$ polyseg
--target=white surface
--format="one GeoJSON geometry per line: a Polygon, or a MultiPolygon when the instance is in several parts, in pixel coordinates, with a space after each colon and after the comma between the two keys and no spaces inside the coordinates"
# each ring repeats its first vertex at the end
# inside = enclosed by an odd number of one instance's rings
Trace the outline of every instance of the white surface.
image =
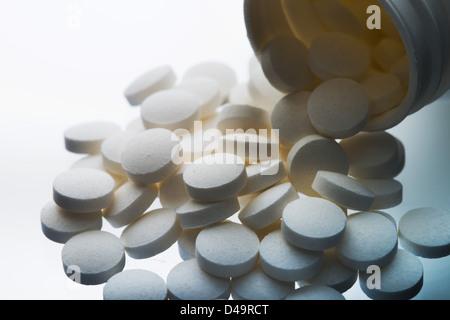
{"type": "MultiPolygon", "coordinates": [[[[215,59],[229,63],[236,71],[241,82],[246,82],[251,51],[245,32],[241,0],[177,0],[163,1],[153,0],[117,1],[47,0],[41,1],[23,0],[19,1],[2,1],[0,5],[0,126],[1,130],[0,187],[2,210],[0,217],[0,253],[2,264],[0,271],[0,299],[102,299],[102,286],[81,286],[68,282],[61,265],[61,245],[50,241],[41,233],[39,217],[40,210],[51,198],[51,182],[57,174],[69,168],[71,164],[81,157],[64,151],[63,131],[75,123],[94,120],[115,120],[124,127],[139,116],[139,109],[130,107],[123,95],[123,91],[132,80],[147,69],[165,63],[171,64],[179,75],[196,62],[215,59]],[[78,10],[81,20],[79,26],[71,18],[78,10]]],[[[407,162],[404,172],[397,178],[405,185],[403,204],[388,211],[398,220],[402,214],[415,207],[434,206],[449,210],[450,171],[449,167],[450,147],[448,143],[450,111],[449,105],[437,104],[420,111],[391,131],[405,143],[407,162]]],[[[421,259],[424,266],[424,287],[416,299],[450,299],[450,291],[445,284],[450,282],[450,257],[439,259],[421,259]]],[[[156,272],[166,279],[170,267],[181,261],[176,246],[172,246],[166,253],[140,261],[127,259],[125,269],[142,267],[156,272]]],[[[345,295],[347,299],[367,299],[356,284],[345,295]]],[[[104,229],[120,235],[118,231],[105,222],[104,229]]]]}

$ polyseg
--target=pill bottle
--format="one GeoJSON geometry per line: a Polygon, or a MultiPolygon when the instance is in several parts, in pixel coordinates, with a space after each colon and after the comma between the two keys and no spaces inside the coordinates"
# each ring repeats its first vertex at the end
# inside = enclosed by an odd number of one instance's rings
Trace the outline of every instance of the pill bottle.
{"type": "MultiPolygon", "coordinates": [[[[409,66],[409,82],[406,95],[400,105],[379,115],[370,118],[364,131],[378,131],[390,129],[400,123],[408,116],[418,111],[438,99],[450,89],[450,0],[444,0],[363,0],[337,0],[349,7],[360,1],[358,6],[370,4],[378,6],[389,21],[388,21],[395,29],[406,50],[409,66]]],[[[255,28],[263,34],[272,27],[273,34],[283,32],[283,26],[274,26],[274,23],[285,22],[279,14],[286,14],[285,0],[244,0],[244,13],[247,32],[255,33],[255,28]],[[256,1],[261,5],[255,10],[256,1]],[[265,22],[263,17],[268,18],[269,23],[265,22]],[[273,8],[282,8],[278,12],[273,8]],[[261,25],[262,30],[259,30],[258,24],[261,25]]],[[[253,50],[258,57],[258,49],[251,42],[253,50]]],[[[295,0],[312,2],[316,0],[295,0]]],[[[370,14],[365,12],[367,19],[370,14]]],[[[370,30],[364,34],[370,34],[370,30]]]]}

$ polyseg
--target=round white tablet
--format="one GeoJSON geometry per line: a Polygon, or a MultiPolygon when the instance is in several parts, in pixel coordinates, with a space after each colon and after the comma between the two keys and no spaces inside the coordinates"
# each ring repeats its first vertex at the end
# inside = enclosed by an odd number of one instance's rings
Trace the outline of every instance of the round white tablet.
{"type": "Polygon", "coordinates": [[[312,125],[316,131],[324,135],[332,138],[341,139],[350,137],[361,131],[365,126],[369,118],[369,112],[370,102],[369,97],[363,86],[354,80],[342,78],[337,78],[324,82],[314,89],[308,101],[308,115],[312,125]]]}
{"type": "Polygon", "coordinates": [[[169,294],[169,299],[174,300],[205,300],[228,299],[230,295],[230,279],[217,277],[207,273],[201,269],[195,259],[190,259],[185,261],[181,262],[171,269],[167,276],[167,283],[169,294]]]}
{"type": "Polygon", "coordinates": [[[129,256],[136,259],[141,259],[151,257],[166,250],[176,242],[182,231],[176,218],[176,214],[174,210],[165,208],[159,208],[146,213],[135,220],[124,229],[121,235],[121,239],[129,256]]]}
{"type": "Polygon", "coordinates": [[[112,226],[117,228],[122,227],[130,223],[146,211],[154,201],[158,194],[158,189],[156,185],[139,185],[131,181],[128,181],[116,190],[114,199],[110,206],[103,210],[103,216],[112,226]]]}
{"type": "Polygon", "coordinates": [[[387,218],[380,214],[369,212],[361,212],[347,216],[347,223],[344,238],[336,248],[336,253],[340,261],[348,267],[357,270],[365,270],[372,265],[376,265],[380,267],[386,265],[392,261],[397,251],[397,230],[392,222],[387,218]]]}
{"type": "Polygon", "coordinates": [[[261,105],[259,105],[251,95],[249,91],[248,84],[248,82],[243,82],[236,84],[231,90],[229,96],[228,102],[231,104],[257,105],[261,107],[264,107],[261,105]]]}
{"type": "Polygon", "coordinates": [[[64,245],[62,251],[62,259],[64,271],[71,279],[85,285],[95,285],[104,283],[115,274],[122,271],[125,265],[125,253],[123,245],[119,238],[108,232],[96,230],[82,232],[72,237],[64,245]]]}
{"type": "Polygon", "coordinates": [[[277,230],[272,232],[265,236],[260,245],[260,258],[261,268],[270,276],[281,281],[297,281],[309,278],[319,271],[323,262],[323,251],[312,251],[299,248],[289,243],[283,236],[281,230],[277,230]]]}
{"type": "Polygon", "coordinates": [[[186,202],[191,199],[187,193],[184,182],[183,177],[183,173],[186,166],[187,165],[183,165],[177,172],[165,180],[160,183],[159,190],[159,199],[162,207],[174,209],[175,210],[186,202]]]}
{"type": "Polygon", "coordinates": [[[102,226],[102,218],[101,211],[85,213],[77,213],[68,211],[61,208],[52,201],[49,201],[42,209],[40,215],[41,227],[44,234],[47,238],[58,243],[65,243],[73,236],[79,233],[90,230],[100,230],[102,226]]]}
{"type": "Polygon", "coordinates": [[[403,198],[403,185],[399,181],[392,179],[369,179],[367,180],[359,180],[362,184],[374,193],[375,197],[374,201],[371,207],[371,210],[375,210],[386,209],[394,207],[398,205],[402,202],[403,198]]]}
{"type": "Polygon", "coordinates": [[[373,51],[373,58],[378,65],[385,71],[389,71],[394,63],[400,59],[405,53],[405,48],[401,42],[395,39],[391,38],[382,38],[379,42],[375,47],[373,51]]]}
{"type": "Polygon", "coordinates": [[[103,164],[104,168],[109,172],[118,175],[126,176],[126,173],[123,168],[121,162],[121,155],[124,148],[127,143],[135,134],[125,131],[114,135],[109,137],[104,140],[101,146],[101,152],[103,164]]]}
{"type": "Polygon", "coordinates": [[[151,184],[162,181],[170,176],[178,169],[181,162],[176,159],[180,149],[178,137],[170,130],[162,128],[153,128],[145,131],[136,135],[128,141],[123,150],[121,156],[121,163],[130,180],[140,184],[151,184]]]}
{"type": "Polygon", "coordinates": [[[171,66],[163,65],[147,71],[138,77],[125,89],[124,94],[130,105],[133,106],[140,105],[145,98],[158,91],[164,90],[172,87],[176,80],[176,76],[171,66]]]}
{"type": "Polygon", "coordinates": [[[410,69],[408,56],[405,54],[394,63],[393,64],[390,69],[389,72],[399,77],[403,85],[406,86],[409,84],[409,79],[410,69]]]}
{"type": "Polygon", "coordinates": [[[343,239],[346,223],[346,216],[342,209],[333,203],[327,200],[319,198],[301,198],[288,203],[283,211],[281,230],[285,239],[295,246],[305,249],[312,250],[323,250],[331,248],[337,245],[343,239]]]}
{"type": "Polygon", "coordinates": [[[320,285],[306,285],[308,286],[301,287],[297,289],[284,300],[315,300],[313,301],[320,300],[346,300],[344,296],[338,291],[332,288],[326,286],[320,285]]]}
{"type": "Polygon", "coordinates": [[[195,243],[197,236],[199,233],[203,228],[198,228],[194,229],[183,229],[181,234],[177,242],[179,254],[182,260],[187,260],[195,258],[195,243]]]}
{"type": "Polygon", "coordinates": [[[244,161],[235,155],[218,153],[218,154],[209,155],[201,158],[192,164],[187,166],[183,174],[183,179],[185,183],[187,192],[192,199],[202,202],[213,202],[223,200],[235,195],[244,187],[247,181],[247,176],[244,161]]]}
{"type": "Polygon", "coordinates": [[[164,280],[157,274],[148,270],[138,269],[131,269],[129,270],[125,270],[115,275],[109,279],[103,288],[103,300],[167,300],[167,286],[164,280]]]}
{"type": "Polygon", "coordinates": [[[284,163],[281,159],[276,160],[272,160],[260,162],[250,165],[246,167],[247,177],[248,177],[247,182],[245,186],[238,194],[238,196],[241,196],[260,192],[279,182],[286,177],[287,174],[284,163]]]}
{"type": "Polygon", "coordinates": [[[380,114],[389,110],[399,105],[405,95],[400,78],[394,74],[386,73],[378,73],[367,77],[362,80],[361,83],[369,96],[370,100],[370,114],[373,115],[380,114]]]}
{"type": "Polygon", "coordinates": [[[295,282],[291,281],[289,282],[277,280],[269,276],[258,266],[246,274],[239,277],[232,277],[231,282],[232,293],[233,300],[282,300],[292,292],[295,290],[295,282]]]}
{"type": "Polygon", "coordinates": [[[107,173],[98,169],[84,168],[74,168],[60,174],[53,180],[53,198],[56,204],[67,210],[75,212],[93,212],[98,211],[110,205],[113,200],[115,183],[112,177],[107,173]]]}
{"type": "Polygon", "coordinates": [[[361,271],[359,273],[359,281],[362,291],[370,298],[376,300],[409,300],[416,296],[422,288],[423,284],[423,267],[421,261],[416,256],[405,250],[399,249],[393,261],[389,264],[380,268],[379,287],[373,287],[375,280],[371,279],[372,273],[369,273],[361,271]]]}
{"type": "Polygon", "coordinates": [[[428,258],[440,258],[450,255],[450,214],[446,211],[437,208],[427,207],[410,210],[400,218],[398,229],[400,242],[403,248],[418,256],[428,258]]]}
{"type": "Polygon", "coordinates": [[[298,141],[291,149],[288,154],[286,163],[290,180],[293,185],[298,191],[310,196],[318,196],[319,194],[311,187],[318,170],[325,170],[347,174],[349,169],[349,161],[346,153],[342,147],[335,141],[318,135],[310,135],[298,141]]]}
{"type": "Polygon", "coordinates": [[[258,107],[247,105],[237,105],[227,104],[220,111],[218,119],[217,128],[224,134],[237,132],[237,130],[247,132],[247,130],[252,130],[248,133],[258,133],[258,130],[270,128],[270,120],[269,113],[265,110],[258,107]]]}
{"type": "Polygon", "coordinates": [[[75,125],[67,129],[64,133],[64,140],[66,149],[70,152],[84,154],[96,154],[100,153],[101,145],[106,138],[112,135],[119,133],[121,130],[117,124],[105,121],[98,121],[94,122],[91,122],[75,125]]]}
{"type": "Polygon", "coordinates": [[[183,129],[189,130],[193,128],[195,121],[200,119],[200,98],[192,93],[183,90],[167,89],[153,94],[143,101],[140,108],[142,120],[146,129],[157,128],[165,128],[170,130],[183,129]]]}
{"type": "Polygon", "coordinates": [[[240,224],[228,221],[224,221],[204,228],[198,235],[196,241],[196,259],[203,270],[213,275],[220,277],[236,277],[244,274],[250,271],[256,265],[258,257],[258,252],[260,243],[256,234],[250,229],[240,224]]]}

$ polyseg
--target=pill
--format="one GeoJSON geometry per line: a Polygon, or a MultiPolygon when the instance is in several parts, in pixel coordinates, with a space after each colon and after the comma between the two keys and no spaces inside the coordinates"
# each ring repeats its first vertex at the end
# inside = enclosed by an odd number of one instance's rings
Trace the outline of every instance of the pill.
{"type": "Polygon", "coordinates": [[[370,115],[379,114],[385,112],[400,104],[405,95],[400,78],[394,74],[386,73],[379,73],[367,77],[360,82],[369,96],[370,100],[370,115]]]}
{"type": "Polygon", "coordinates": [[[312,251],[299,248],[289,243],[284,237],[281,230],[276,230],[265,236],[261,242],[260,247],[260,261],[261,267],[265,273],[274,278],[281,281],[296,281],[303,280],[312,276],[320,270],[323,262],[323,251],[312,251]]]}
{"type": "Polygon", "coordinates": [[[110,205],[113,200],[115,183],[112,177],[107,173],[98,169],[84,168],[75,168],[66,171],[57,175],[53,182],[53,198],[56,204],[67,210],[75,212],[93,212],[98,211],[110,205]]]}
{"type": "Polygon", "coordinates": [[[189,200],[176,209],[177,217],[181,227],[184,229],[199,228],[227,219],[240,209],[240,204],[236,196],[230,197],[220,201],[214,202],[200,202],[193,200],[189,200]]]}
{"type": "Polygon", "coordinates": [[[110,278],[124,269],[126,259],[123,245],[119,238],[109,232],[97,230],[93,230],[80,233],[69,239],[64,245],[61,253],[64,271],[69,278],[85,285],[96,285],[104,283],[110,278]]]}
{"type": "Polygon", "coordinates": [[[140,184],[151,184],[159,182],[167,178],[175,172],[179,167],[181,163],[176,157],[180,149],[179,140],[173,132],[167,129],[161,128],[153,128],[145,131],[136,135],[128,141],[123,150],[121,156],[121,160],[122,166],[130,180],[140,184]]]}
{"type": "Polygon", "coordinates": [[[42,209],[40,215],[41,227],[44,234],[48,239],[58,243],[66,243],[70,238],[79,233],[90,230],[100,230],[102,227],[102,218],[101,211],[84,213],[77,213],[68,211],[61,208],[52,201],[49,201],[42,209]]]}
{"type": "Polygon", "coordinates": [[[66,150],[74,153],[85,154],[96,154],[100,153],[101,145],[106,138],[121,131],[121,129],[116,123],[105,121],[97,121],[93,122],[88,122],[75,125],[64,131],[64,141],[66,150]]]}
{"type": "Polygon", "coordinates": [[[257,236],[252,230],[241,224],[229,221],[224,221],[204,228],[197,236],[195,247],[196,249],[195,253],[196,259],[203,271],[219,277],[236,277],[251,271],[257,262],[260,242],[257,236]]]}
{"type": "Polygon", "coordinates": [[[159,190],[159,199],[162,207],[166,208],[170,208],[175,210],[190,199],[189,195],[187,193],[184,182],[183,178],[183,174],[186,164],[185,164],[174,174],[160,183],[159,190]]]}
{"type": "Polygon", "coordinates": [[[189,130],[193,128],[195,120],[200,120],[200,98],[193,94],[184,90],[168,89],[153,94],[143,101],[140,108],[142,120],[146,129],[157,128],[165,128],[170,130],[183,129],[189,130]]]}
{"type": "Polygon", "coordinates": [[[375,197],[374,201],[370,209],[371,211],[375,210],[386,209],[394,207],[402,203],[403,197],[403,185],[398,181],[394,179],[369,179],[367,180],[359,180],[362,184],[374,193],[375,197]]]}
{"type": "Polygon", "coordinates": [[[196,78],[184,79],[181,83],[175,86],[175,89],[180,90],[184,90],[195,95],[199,100],[200,118],[204,118],[209,116],[215,113],[217,108],[221,105],[221,92],[219,84],[215,79],[206,77],[200,77],[196,78]]]}
{"type": "Polygon", "coordinates": [[[254,230],[260,240],[260,241],[268,234],[274,231],[280,230],[281,228],[281,219],[278,219],[273,223],[267,226],[257,230],[254,230]]]}
{"type": "Polygon", "coordinates": [[[234,71],[234,70],[224,63],[217,61],[207,61],[194,65],[187,69],[183,76],[183,81],[191,78],[206,77],[211,78],[215,80],[219,83],[221,94],[221,104],[227,100],[229,93],[231,89],[237,82],[237,76],[234,71]]]}
{"type": "Polygon", "coordinates": [[[340,261],[349,268],[356,270],[367,270],[368,266],[375,265],[381,267],[391,262],[395,256],[398,247],[397,234],[397,230],[392,222],[387,218],[380,214],[369,212],[361,212],[347,216],[347,222],[346,229],[343,240],[336,246],[336,253],[340,261]]]}
{"type": "Polygon", "coordinates": [[[292,35],[283,34],[275,37],[268,42],[262,49],[260,55],[261,66],[267,78],[273,86],[282,92],[288,93],[311,88],[314,83],[314,76],[309,67],[308,59],[309,51],[305,44],[292,35]]]}
{"type": "Polygon", "coordinates": [[[178,250],[181,259],[183,260],[187,260],[195,258],[195,243],[197,236],[199,233],[203,228],[196,228],[194,229],[183,229],[181,234],[177,242],[178,250]]]}
{"type": "Polygon", "coordinates": [[[308,103],[307,112],[312,125],[316,131],[325,136],[337,139],[347,138],[353,136],[362,130],[367,124],[369,117],[370,100],[368,95],[363,86],[354,80],[342,78],[337,78],[324,82],[314,89],[309,98],[308,103]]]}
{"type": "Polygon", "coordinates": [[[363,31],[363,25],[358,19],[344,4],[337,0],[316,0],[312,2],[312,3],[315,10],[321,21],[328,29],[345,33],[349,34],[353,36],[358,37],[362,35],[363,31]]]}
{"type": "Polygon", "coordinates": [[[241,130],[245,132],[250,129],[252,133],[257,132],[262,129],[270,128],[270,117],[268,112],[264,109],[248,105],[238,105],[226,104],[219,113],[217,127],[223,134],[232,133],[236,130],[241,130]]]}
{"type": "Polygon", "coordinates": [[[135,106],[139,105],[149,96],[154,93],[159,91],[164,90],[171,88],[174,84],[176,80],[176,76],[171,66],[163,65],[152,69],[142,74],[134,80],[129,85],[124,92],[125,97],[131,106],[135,106]]]}
{"type": "Polygon", "coordinates": [[[254,230],[260,230],[273,224],[282,217],[283,210],[288,203],[299,198],[299,196],[294,187],[288,182],[271,187],[259,194],[255,197],[246,205],[240,210],[238,217],[243,224],[254,230]]]}
{"type": "Polygon", "coordinates": [[[418,256],[426,258],[440,258],[450,255],[450,214],[446,211],[441,209],[429,207],[415,208],[407,212],[399,219],[398,232],[400,243],[403,248],[418,256]]]}
{"type": "Polygon", "coordinates": [[[402,160],[401,155],[401,144],[396,137],[385,131],[378,132],[362,132],[350,138],[341,140],[340,144],[347,153],[350,163],[349,175],[361,179],[392,178],[395,173],[398,173],[398,168],[401,164],[402,160]]]}
{"type": "Polygon", "coordinates": [[[249,89],[249,85],[248,82],[243,82],[235,85],[230,91],[228,102],[231,104],[238,104],[257,105],[261,107],[264,107],[260,105],[259,105],[250,93],[249,89]]]}
{"type": "Polygon", "coordinates": [[[304,286],[306,284],[317,285],[321,285],[325,286],[330,287],[341,293],[348,291],[356,282],[358,278],[358,271],[349,268],[340,262],[340,261],[336,255],[334,247],[330,249],[326,250],[325,249],[324,254],[323,265],[319,272],[312,277],[300,282],[300,286],[304,286]]]}
{"type": "Polygon", "coordinates": [[[246,28],[247,33],[246,34],[250,44],[254,52],[258,52],[273,36],[273,32],[270,28],[263,5],[263,1],[255,0],[244,0],[244,16],[252,18],[246,18],[244,21],[246,28]]]}
{"type": "Polygon", "coordinates": [[[146,211],[149,208],[156,198],[158,194],[158,189],[156,185],[139,185],[131,181],[128,181],[115,191],[115,195],[111,205],[103,210],[103,216],[113,227],[118,228],[127,225],[133,221],[146,211]]]}
{"type": "Polygon", "coordinates": [[[103,300],[167,300],[167,286],[165,281],[157,274],[148,270],[138,269],[131,269],[129,270],[125,270],[115,275],[108,280],[103,288],[103,300]]]}
{"type": "Polygon", "coordinates": [[[383,38],[375,47],[373,51],[373,58],[375,61],[384,71],[389,72],[394,63],[400,59],[401,57],[405,55],[405,49],[402,43],[396,39],[388,38],[383,38]]]}
{"type": "Polygon", "coordinates": [[[409,76],[410,72],[409,61],[408,57],[406,54],[393,63],[389,71],[391,73],[397,75],[400,79],[403,85],[406,86],[409,84],[409,76]]]}
{"type": "Polygon", "coordinates": [[[377,210],[372,210],[371,212],[382,215],[387,218],[392,222],[396,229],[397,229],[397,222],[395,218],[390,214],[386,213],[388,212],[377,210]]]}
{"type": "Polygon", "coordinates": [[[327,32],[318,36],[312,41],[309,52],[309,64],[312,71],[316,76],[325,81],[335,78],[349,78],[355,80],[360,80],[368,70],[371,64],[371,57],[369,51],[363,43],[353,36],[339,32],[327,32]]]}
{"type": "Polygon", "coordinates": [[[216,277],[202,270],[195,259],[188,259],[190,260],[183,261],[174,266],[167,275],[167,285],[169,293],[169,299],[174,300],[205,300],[228,299],[230,295],[230,280],[226,278],[216,277]]]}
{"type": "Polygon", "coordinates": [[[122,167],[121,160],[121,155],[124,148],[127,142],[135,135],[131,133],[126,131],[111,136],[105,139],[101,145],[101,152],[103,164],[104,168],[109,172],[118,175],[126,176],[126,173],[122,167]]]}
{"type": "Polygon", "coordinates": [[[339,173],[326,171],[318,171],[312,185],[313,189],[325,198],[349,209],[362,211],[371,209],[375,199],[375,194],[370,189],[360,182],[346,175],[339,173]]]}
{"type": "Polygon", "coordinates": [[[174,210],[166,208],[158,208],[147,212],[125,227],[120,237],[124,245],[126,251],[129,256],[135,259],[142,259],[154,256],[168,249],[176,242],[180,235],[182,230],[176,218],[176,213],[174,210]]]}
{"type": "Polygon", "coordinates": [[[304,197],[293,201],[287,204],[283,211],[281,229],[284,238],[292,244],[303,249],[319,251],[329,249],[337,245],[343,239],[346,223],[346,216],[342,209],[333,203],[327,200],[319,198],[308,198],[304,197]]]}
{"type": "Polygon", "coordinates": [[[303,287],[297,288],[294,292],[287,296],[285,300],[315,300],[313,301],[320,300],[346,300],[344,296],[338,291],[332,288],[326,286],[320,285],[308,285],[303,287]]]}
{"type": "Polygon", "coordinates": [[[298,141],[291,149],[288,154],[286,162],[289,178],[294,187],[300,192],[310,196],[318,196],[318,193],[311,187],[318,170],[325,170],[347,174],[349,169],[349,161],[346,153],[342,147],[334,140],[317,135],[310,135],[298,141]]]}
{"type": "Polygon", "coordinates": [[[290,282],[277,280],[267,275],[258,265],[252,270],[246,274],[238,277],[233,277],[231,280],[231,286],[232,290],[231,293],[233,300],[284,300],[291,292],[295,290],[295,282],[291,281],[290,282]]]}
{"type": "Polygon", "coordinates": [[[183,174],[183,178],[188,195],[193,199],[202,202],[213,202],[223,200],[236,195],[245,185],[247,181],[247,176],[244,161],[235,155],[222,153],[218,153],[203,157],[186,167],[183,174]]]}
{"type": "Polygon", "coordinates": [[[247,176],[248,178],[245,187],[236,195],[241,196],[260,192],[276,184],[286,177],[286,173],[285,166],[282,160],[278,159],[279,160],[273,160],[265,161],[253,164],[246,167],[247,176]]]}
{"type": "Polygon", "coordinates": [[[280,143],[287,147],[291,147],[302,138],[316,133],[316,132],[310,121],[307,110],[308,101],[311,93],[306,91],[301,91],[295,93],[289,94],[282,98],[275,106],[271,114],[271,125],[273,129],[277,129],[280,143]]]}
{"type": "Polygon", "coordinates": [[[385,266],[381,267],[379,271],[381,275],[378,280],[369,279],[372,275],[372,273],[359,271],[359,282],[362,290],[369,298],[376,300],[409,300],[413,298],[421,291],[423,284],[423,267],[421,261],[414,255],[405,250],[399,249],[395,257],[391,263],[385,266]],[[379,281],[378,285],[379,287],[374,286],[374,281],[379,281]]]}
{"type": "Polygon", "coordinates": [[[141,116],[138,117],[128,123],[125,128],[125,132],[127,132],[131,134],[136,134],[146,130],[143,123],[142,118],[141,116]]]}

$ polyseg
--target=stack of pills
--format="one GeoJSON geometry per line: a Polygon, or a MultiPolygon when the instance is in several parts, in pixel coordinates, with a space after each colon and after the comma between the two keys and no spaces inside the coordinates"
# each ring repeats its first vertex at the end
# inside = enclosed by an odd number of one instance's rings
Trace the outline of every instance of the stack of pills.
{"type": "Polygon", "coordinates": [[[344,293],[359,280],[362,291],[371,299],[411,299],[419,293],[423,280],[423,267],[418,257],[437,258],[450,254],[450,214],[437,208],[419,208],[406,213],[398,222],[385,211],[402,203],[402,185],[396,178],[405,166],[405,151],[401,141],[386,131],[371,130],[371,123],[375,117],[377,123],[402,101],[407,89],[408,70],[403,45],[391,27],[371,34],[360,19],[366,14],[350,6],[351,0],[245,0],[244,6],[248,36],[255,53],[249,63],[249,80],[239,84],[234,71],[221,62],[205,62],[192,66],[181,78],[167,65],[154,68],[140,75],[126,88],[124,95],[129,104],[140,108],[141,117],[122,128],[115,123],[101,122],[79,124],[64,132],[66,150],[85,156],[53,180],[53,198],[41,211],[42,231],[49,239],[62,244],[63,272],[78,270],[80,283],[86,285],[104,285],[104,299],[290,299],[344,299],[344,293]],[[174,245],[178,246],[180,262],[164,278],[151,270],[126,269],[126,259],[151,259],[174,245]],[[105,221],[121,232],[119,236],[101,229],[105,221]],[[369,269],[381,273],[379,283],[370,276],[369,269]]]}

